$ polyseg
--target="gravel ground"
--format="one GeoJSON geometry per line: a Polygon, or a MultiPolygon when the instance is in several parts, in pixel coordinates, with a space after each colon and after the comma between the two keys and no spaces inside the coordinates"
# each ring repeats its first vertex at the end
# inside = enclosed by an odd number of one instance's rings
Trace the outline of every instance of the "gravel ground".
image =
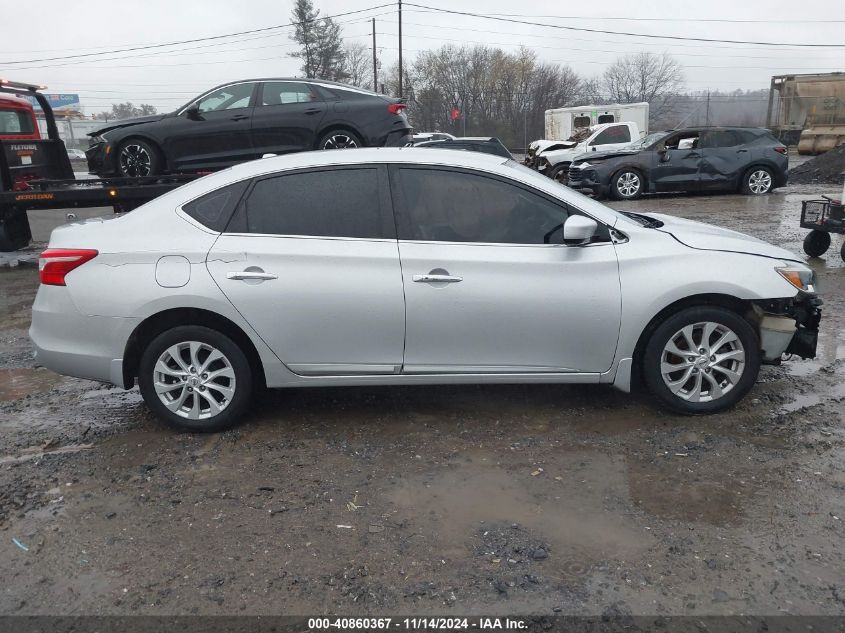
{"type": "MultiPolygon", "coordinates": [[[[136,392],[59,376],[34,366],[26,333],[38,272],[29,265],[0,271],[0,606],[0,614],[454,613],[469,614],[845,614],[845,467],[845,406],[845,273],[837,237],[827,256],[813,261],[826,302],[818,359],[764,368],[758,385],[735,410],[710,417],[684,418],[659,409],[643,394],[628,395],[598,386],[471,386],[320,389],[267,393],[242,428],[210,437],[173,434],[152,420],[136,392]]],[[[800,252],[799,200],[837,191],[792,187],[767,196],[658,197],[617,206],[657,211],[728,226],[800,252]]],[[[44,239],[54,216],[40,215],[33,221],[36,239],[44,239]]]]}

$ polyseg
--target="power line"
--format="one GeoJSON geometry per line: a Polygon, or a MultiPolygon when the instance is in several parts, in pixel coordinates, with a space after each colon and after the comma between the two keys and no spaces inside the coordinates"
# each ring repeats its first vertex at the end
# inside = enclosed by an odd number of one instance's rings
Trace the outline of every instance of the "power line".
{"type": "Polygon", "coordinates": [[[660,35],[625,32],[550,24],[527,21],[468,12],[437,8],[408,2],[406,5],[442,13],[467,16],[491,20],[572,31],[576,31],[647,38],[705,42],[712,43],[726,43],[756,45],[773,46],[816,47],[845,48],[845,44],[790,43],[784,43],[761,41],[754,41],[719,39],[689,37],[669,35],[660,35]]]}
{"type": "Polygon", "coordinates": [[[697,18],[660,18],[605,16],[598,17],[594,16],[568,16],[546,15],[532,15],[497,13],[491,13],[495,16],[545,19],[549,18],[558,19],[579,19],[593,21],[605,21],[609,20],[626,21],[684,22],[704,22],[727,23],[785,23],[789,24],[798,23],[828,24],[833,23],[845,23],[845,20],[832,20],[824,19],[814,20],[798,19],[778,20],[754,19],[697,18]]]}
{"type": "MultiPolygon", "coordinates": [[[[94,53],[89,53],[37,59],[0,62],[5,65],[13,65],[51,61],[66,60],[72,58],[92,57],[102,55],[166,47],[199,42],[215,40],[262,32],[301,25],[306,22],[293,22],[283,25],[278,25],[219,35],[170,42],[145,45],[94,53]]],[[[332,19],[349,15],[357,14],[393,6],[393,2],[367,8],[338,14],[330,16],[321,16],[316,19],[332,19]]]]}

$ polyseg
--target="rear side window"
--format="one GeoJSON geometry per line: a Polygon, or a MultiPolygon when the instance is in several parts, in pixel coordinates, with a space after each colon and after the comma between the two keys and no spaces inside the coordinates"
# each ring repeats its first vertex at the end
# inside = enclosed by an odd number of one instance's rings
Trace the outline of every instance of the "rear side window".
{"type": "Polygon", "coordinates": [[[250,181],[241,181],[227,186],[207,194],[184,205],[182,209],[187,215],[208,228],[219,232],[223,231],[248,184],[250,181]]]}
{"type": "Polygon", "coordinates": [[[19,134],[22,135],[29,135],[33,133],[33,124],[32,119],[28,112],[17,110],[0,110],[0,134],[9,135],[19,134]]]}
{"type": "Polygon", "coordinates": [[[263,84],[261,105],[266,106],[290,104],[295,103],[304,103],[319,100],[318,96],[312,90],[309,84],[297,82],[266,82],[263,84]]]}
{"type": "Polygon", "coordinates": [[[700,147],[707,148],[726,148],[735,147],[747,143],[749,139],[744,134],[739,131],[733,130],[711,130],[705,132],[702,136],[700,147]]]}
{"type": "Polygon", "coordinates": [[[607,128],[598,134],[598,136],[592,141],[591,145],[597,145],[617,143],[624,143],[632,141],[629,128],[624,125],[618,125],[607,128]]]}
{"type": "Polygon", "coordinates": [[[374,168],[347,168],[295,173],[258,180],[240,205],[226,232],[298,236],[363,238],[372,239],[391,237],[383,228],[380,201],[378,169],[374,168]]]}

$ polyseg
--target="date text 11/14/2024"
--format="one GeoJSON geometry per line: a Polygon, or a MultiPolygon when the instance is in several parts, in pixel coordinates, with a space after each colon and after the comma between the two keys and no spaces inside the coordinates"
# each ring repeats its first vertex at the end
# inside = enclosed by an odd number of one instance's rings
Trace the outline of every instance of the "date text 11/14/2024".
{"type": "Polygon", "coordinates": [[[520,619],[481,617],[468,618],[452,617],[413,617],[399,618],[359,617],[345,618],[341,617],[331,618],[308,618],[308,630],[328,630],[332,629],[351,630],[388,630],[392,629],[411,630],[520,630],[528,628],[526,621],[520,619]]]}

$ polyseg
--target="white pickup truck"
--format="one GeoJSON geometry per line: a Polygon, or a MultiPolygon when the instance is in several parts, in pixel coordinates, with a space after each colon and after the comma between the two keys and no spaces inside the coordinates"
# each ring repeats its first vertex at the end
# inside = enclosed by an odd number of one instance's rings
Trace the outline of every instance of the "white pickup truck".
{"type": "Polygon", "coordinates": [[[536,153],[534,161],[537,169],[549,177],[555,179],[566,178],[570,163],[577,156],[593,151],[604,151],[618,149],[638,140],[645,134],[639,130],[637,123],[630,122],[623,122],[599,124],[583,130],[576,134],[568,140],[554,142],[536,153]]]}

